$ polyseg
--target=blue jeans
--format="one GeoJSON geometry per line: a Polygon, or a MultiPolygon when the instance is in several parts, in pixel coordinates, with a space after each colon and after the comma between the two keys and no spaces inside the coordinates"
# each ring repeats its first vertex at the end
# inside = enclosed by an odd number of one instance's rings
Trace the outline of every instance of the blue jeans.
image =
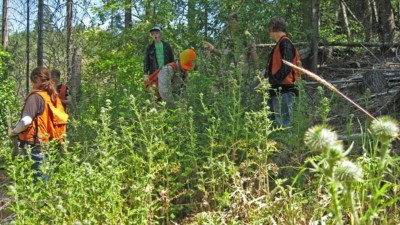
{"type": "Polygon", "coordinates": [[[292,107],[294,100],[295,102],[296,94],[293,92],[283,92],[285,93],[281,93],[277,96],[273,96],[269,99],[268,103],[270,107],[273,114],[272,115],[273,119],[276,124],[276,125],[286,127],[290,125],[293,121],[293,116],[292,107]]]}
{"type": "Polygon", "coordinates": [[[33,165],[30,167],[35,171],[33,175],[34,183],[35,183],[40,179],[44,181],[48,178],[43,174],[43,172],[40,168],[41,165],[45,159],[45,155],[42,151],[41,149],[41,145],[33,145],[25,143],[23,143],[21,147],[23,148],[23,151],[26,155],[28,152],[28,148],[30,148],[30,158],[33,162],[33,165]]]}

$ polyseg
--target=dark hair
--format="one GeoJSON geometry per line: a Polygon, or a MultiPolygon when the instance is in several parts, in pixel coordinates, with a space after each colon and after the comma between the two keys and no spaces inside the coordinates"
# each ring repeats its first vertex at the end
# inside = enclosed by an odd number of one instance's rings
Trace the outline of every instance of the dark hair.
{"type": "Polygon", "coordinates": [[[60,79],[61,73],[59,70],[55,69],[51,70],[51,75],[52,77],[56,77],[56,78],[60,79]]]}
{"type": "Polygon", "coordinates": [[[239,18],[239,17],[238,13],[234,12],[229,15],[229,19],[231,19],[238,20],[239,18]]]}
{"type": "Polygon", "coordinates": [[[46,91],[50,96],[53,103],[55,103],[57,99],[58,96],[56,88],[54,83],[51,79],[51,74],[49,70],[47,68],[43,67],[35,67],[37,68],[33,69],[30,75],[30,80],[33,82],[41,82],[41,83],[38,88],[40,90],[46,91]]]}
{"type": "Polygon", "coordinates": [[[281,17],[273,17],[268,24],[268,31],[273,32],[287,32],[286,29],[286,24],[285,20],[281,17]]]}

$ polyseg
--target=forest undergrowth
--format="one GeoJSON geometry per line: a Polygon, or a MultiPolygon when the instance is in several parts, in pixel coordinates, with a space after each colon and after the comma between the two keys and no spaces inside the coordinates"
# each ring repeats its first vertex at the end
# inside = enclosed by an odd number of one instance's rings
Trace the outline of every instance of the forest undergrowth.
{"type": "MultiPolygon", "coordinates": [[[[295,121],[290,128],[276,127],[269,118],[270,111],[267,105],[269,85],[261,80],[254,91],[245,91],[240,69],[234,69],[226,75],[226,80],[217,95],[212,94],[213,77],[200,71],[191,73],[183,96],[175,108],[168,108],[161,102],[154,101],[154,96],[145,93],[138,64],[130,68],[120,69],[117,75],[125,81],[115,85],[104,86],[90,82],[84,83],[79,101],[74,107],[68,128],[67,141],[60,150],[50,143],[46,148],[48,157],[42,168],[49,180],[33,184],[31,162],[25,160],[22,154],[12,159],[12,141],[7,136],[7,119],[18,120],[19,101],[11,96],[14,83],[9,81],[0,84],[0,101],[4,107],[0,110],[2,134],[0,151],[1,165],[1,190],[0,209],[1,223],[8,224],[363,224],[400,224],[399,195],[399,155],[394,148],[399,131],[398,122],[392,118],[385,116],[372,121],[359,112],[355,112],[344,100],[320,86],[312,94],[303,82],[295,106],[295,121]],[[344,126],[335,127],[334,108],[350,113],[344,126]],[[351,135],[356,129],[362,135],[355,139],[351,135]],[[339,139],[339,134],[349,135],[345,141],[339,139]]],[[[88,75],[101,68],[98,61],[88,66],[88,75]]]]}

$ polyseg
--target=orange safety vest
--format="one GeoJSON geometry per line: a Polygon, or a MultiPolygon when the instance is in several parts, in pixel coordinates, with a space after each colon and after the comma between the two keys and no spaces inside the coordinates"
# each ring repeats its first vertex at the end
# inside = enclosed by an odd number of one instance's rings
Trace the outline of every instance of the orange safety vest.
{"type": "MultiPolygon", "coordinates": [[[[61,100],[66,100],[67,98],[66,99],[67,86],[65,84],[61,84],[60,92],[59,95],[58,95],[61,100]]],[[[62,103],[63,106],[66,111],[66,104],[62,103]]]]}
{"type": "Polygon", "coordinates": [[[51,98],[46,91],[34,91],[29,94],[39,94],[43,99],[45,103],[43,113],[38,112],[33,119],[33,121],[26,130],[19,134],[19,140],[24,141],[31,144],[38,143],[45,143],[55,139],[59,140],[61,144],[64,140],[64,135],[66,132],[66,127],[68,119],[68,114],[65,112],[60,99],[58,97],[55,106],[51,99],[51,98]]]}
{"type": "Polygon", "coordinates": [[[61,84],[60,92],[59,94],[59,98],[62,100],[66,100],[66,94],[67,86],[65,84],[61,84]]]}
{"type": "MultiPolygon", "coordinates": [[[[286,39],[290,41],[293,46],[293,44],[291,41],[287,36],[283,36],[277,43],[273,51],[272,58],[271,56],[267,65],[270,67],[272,66],[271,70],[271,74],[268,74],[268,71],[267,73],[267,77],[272,76],[278,72],[282,65],[283,64],[280,49],[280,42],[284,39],[286,39]]],[[[302,76],[297,69],[292,68],[290,72],[289,73],[282,82],[282,84],[290,85],[294,85],[295,81],[296,81],[302,76]]],[[[300,55],[297,49],[294,47],[295,51],[295,55],[293,60],[292,62],[293,64],[301,67],[301,60],[300,55]]],[[[267,68],[267,72],[268,70],[270,68],[267,68]]]]}

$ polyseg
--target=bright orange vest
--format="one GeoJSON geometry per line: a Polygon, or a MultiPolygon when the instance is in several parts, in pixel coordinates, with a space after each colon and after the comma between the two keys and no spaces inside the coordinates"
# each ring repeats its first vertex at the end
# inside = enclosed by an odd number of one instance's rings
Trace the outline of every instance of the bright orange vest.
{"type": "Polygon", "coordinates": [[[61,101],[58,97],[55,105],[54,105],[49,94],[45,91],[34,91],[29,94],[31,95],[35,93],[40,95],[43,99],[45,103],[44,109],[43,113],[39,115],[35,115],[32,122],[27,129],[19,134],[19,140],[24,141],[31,144],[36,143],[45,143],[55,139],[59,140],[61,144],[64,140],[64,135],[66,132],[66,127],[68,119],[68,114],[66,114],[62,105],[61,101]]]}
{"type": "MultiPolygon", "coordinates": [[[[272,76],[278,72],[282,65],[282,58],[280,50],[280,43],[283,39],[287,39],[288,40],[293,44],[290,39],[286,36],[283,36],[278,42],[275,47],[273,52],[272,57],[270,57],[268,64],[270,68],[272,62],[271,74],[267,74],[267,77],[272,76]]],[[[299,79],[300,75],[299,71],[296,69],[292,68],[288,75],[284,79],[281,84],[292,85],[294,85],[295,81],[299,79]]],[[[300,55],[297,49],[294,46],[295,52],[295,56],[292,62],[294,65],[301,66],[301,60],[300,55]]]]}
{"type": "MultiPolygon", "coordinates": [[[[65,84],[61,84],[60,92],[59,95],[58,95],[61,100],[66,100],[67,98],[66,99],[67,86],[65,84]]],[[[66,104],[63,103],[64,111],[66,108],[66,104]]]]}
{"type": "Polygon", "coordinates": [[[59,98],[62,100],[66,100],[66,92],[67,86],[65,84],[61,84],[60,92],[59,94],[59,98]]]}

